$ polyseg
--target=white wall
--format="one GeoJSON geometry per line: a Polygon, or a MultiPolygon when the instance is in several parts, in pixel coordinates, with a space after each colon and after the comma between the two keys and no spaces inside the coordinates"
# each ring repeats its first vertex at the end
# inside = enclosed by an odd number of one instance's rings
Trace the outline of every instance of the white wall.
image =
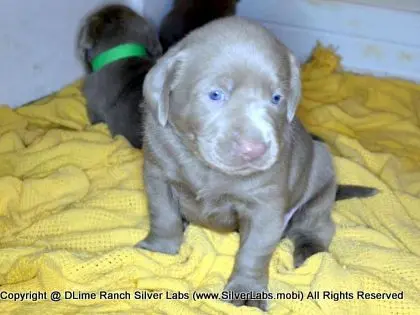
{"type": "MultiPolygon", "coordinates": [[[[322,0],[240,0],[238,14],[256,19],[268,27],[294,51],[302,61],[308,57],[317,40],[338,47],[338,52],[342,55],[344,66],[351,70],[376,74],[398,76],[420,81],[420,14],[415,12],[420,4],[420,0],[322,0]],[[362,2],[376,5],[368,6],[353,2],[362,2]],[[394,5],[404,11],[390,9],[394,5]]],[[[80,77],[82,70],[75,57],[74,48],[77,27],[81,17],[93,7],[106,2],[125,2],[157,23],[169,9],[173,0],[6,0],[0,0],[0,103],[16,106],[47,94],[80,77]]]]}
{"type": "MultiPolygon", "coordinates": [[[[376,6],[384,8],[387,8],[403,10],[414,12],[420,12],[420,1],[418,0],[343,0],[347,2],[376,6]]],[[[331,1],[344,1],[342,0],[328,0],[331,1]]]]}
{"type": "Polygon", "coordinates": [[[318,40],[327,45],[332,45],[338,48],[338,53],[343,57],[342,61],[345,67],[352,70],[382,75],[397,76],[420,81],[420,36],[418,36],[420,28],[420,15],[414,12],[395,10],[384,7],[364,5],[335,0],[265,0],[258,2],[251,0],[241,0],[239,14],[259,19],[274,32],[303,60],[308,57],[312,48],[318,40]],[[258,5],[263,1],[265,5],[258,5]]]}

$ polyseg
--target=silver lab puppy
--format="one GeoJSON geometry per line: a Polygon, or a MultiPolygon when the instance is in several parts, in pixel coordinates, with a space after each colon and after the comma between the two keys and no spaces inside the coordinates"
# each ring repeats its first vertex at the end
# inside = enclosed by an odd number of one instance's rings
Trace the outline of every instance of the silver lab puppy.
{"type": "MultiPolygon", "coordinates": [[[[261,292],[267,290],[269,264],[275,248],[283,237],[289,237],[295,244],[294,259],[295,267],[299,266],[311,255],[327,250],[335,231],[331,213],[335,201],[337,184],[331,156],[325,144],[313,140],[295,115],[301,92],[299,65],[294,55],[268,31],[258,24],[239,17],[230,17],[217,20],[192,32],[167,52],[146,76],[144,87],[146,113],[144,155],[144,177],[150,212],[150,233],[137,247],[169,254],[177,253],[183,240],[184,222],[190,222],[219,231],[240,231],[240,247],[237,253],[233,270],[225,290],[236,292],[261,292]]],[[[236,305],[247,305],[267,309],[266,300],[246,300],[233,298],[230,302],[236,305]]]]}

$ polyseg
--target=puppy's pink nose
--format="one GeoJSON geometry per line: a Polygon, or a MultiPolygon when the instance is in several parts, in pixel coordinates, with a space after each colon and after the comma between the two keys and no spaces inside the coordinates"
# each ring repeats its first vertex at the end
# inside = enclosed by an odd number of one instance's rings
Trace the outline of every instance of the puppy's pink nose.
{"type": "Polygon", "coordinates": [[[240,140],[239,143],[239,150],[240,154],[244,160],[248,161],[252,161],[264,155],[268,148],[268,146],[264,143],[259,141],[249,140],[240,140]]]}

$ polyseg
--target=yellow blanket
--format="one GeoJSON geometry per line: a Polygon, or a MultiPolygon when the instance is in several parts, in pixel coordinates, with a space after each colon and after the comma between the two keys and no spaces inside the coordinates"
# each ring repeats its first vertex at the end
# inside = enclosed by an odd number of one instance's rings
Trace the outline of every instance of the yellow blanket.
{"type": "MultiPolygon", "coordinates": [[[[154,314],[259,314],[260,310],[244,307],[238,308],[210,297],[198,299],[197,292],[221,292],[231,270],[238,243],[237,234],[223,235],[194,226],[189,226],[180,254],[175,257],[134,249],[133,245],[146,236],[148,219],[141,175],[142,152],[132,149],[122,137],[111,138],[105,125],[89,126],[78,82],[53,95],[17,110],[0,107],[0,313],[89,314],[96,312],[154,314]],[[151,296],[146,296],[146,292],[156,292],[151,296]]],[[[292,267],[292,245],[287,239],[279,245],[271,264],[269,289],[277,299],[270,301],[269,314],[420,314],[420,86],[399,80],[382,79],[339,72],[340,60],[332,51],[317,46],[312,60],[303,66],[304,98],[301,105],[299,115],[308,128],[327,140],[335,155],[335,162],[340,182],[376,186],[382,191],[371,199],[341,201],[336,204],[333,215],[338,228],[329,253],[316,254],[297,270],[292,267]],[[384,293],[392,295],[377,295],[368,297],[368,293],[384,293]]]]}

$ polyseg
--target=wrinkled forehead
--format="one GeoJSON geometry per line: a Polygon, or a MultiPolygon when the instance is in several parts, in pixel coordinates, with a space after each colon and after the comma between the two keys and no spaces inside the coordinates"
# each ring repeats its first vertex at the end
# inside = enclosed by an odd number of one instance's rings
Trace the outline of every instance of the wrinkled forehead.
{"type": "Polygon", "coordinates": [[[227,43],[229,44],[210,48],[206,45],[195,47],[192,57],[189,63],[188,71],[190,76],[194,76],[197,80],[205,78],[210,79],[223,77],[238,81],[246,81],[246,79],[260,80],[261,82],[280,85],[289,81],[290,75],[290,64],[288,52],[275,43],[270,43],[263,45],[251,41],[247,42],[227,43]]]}

